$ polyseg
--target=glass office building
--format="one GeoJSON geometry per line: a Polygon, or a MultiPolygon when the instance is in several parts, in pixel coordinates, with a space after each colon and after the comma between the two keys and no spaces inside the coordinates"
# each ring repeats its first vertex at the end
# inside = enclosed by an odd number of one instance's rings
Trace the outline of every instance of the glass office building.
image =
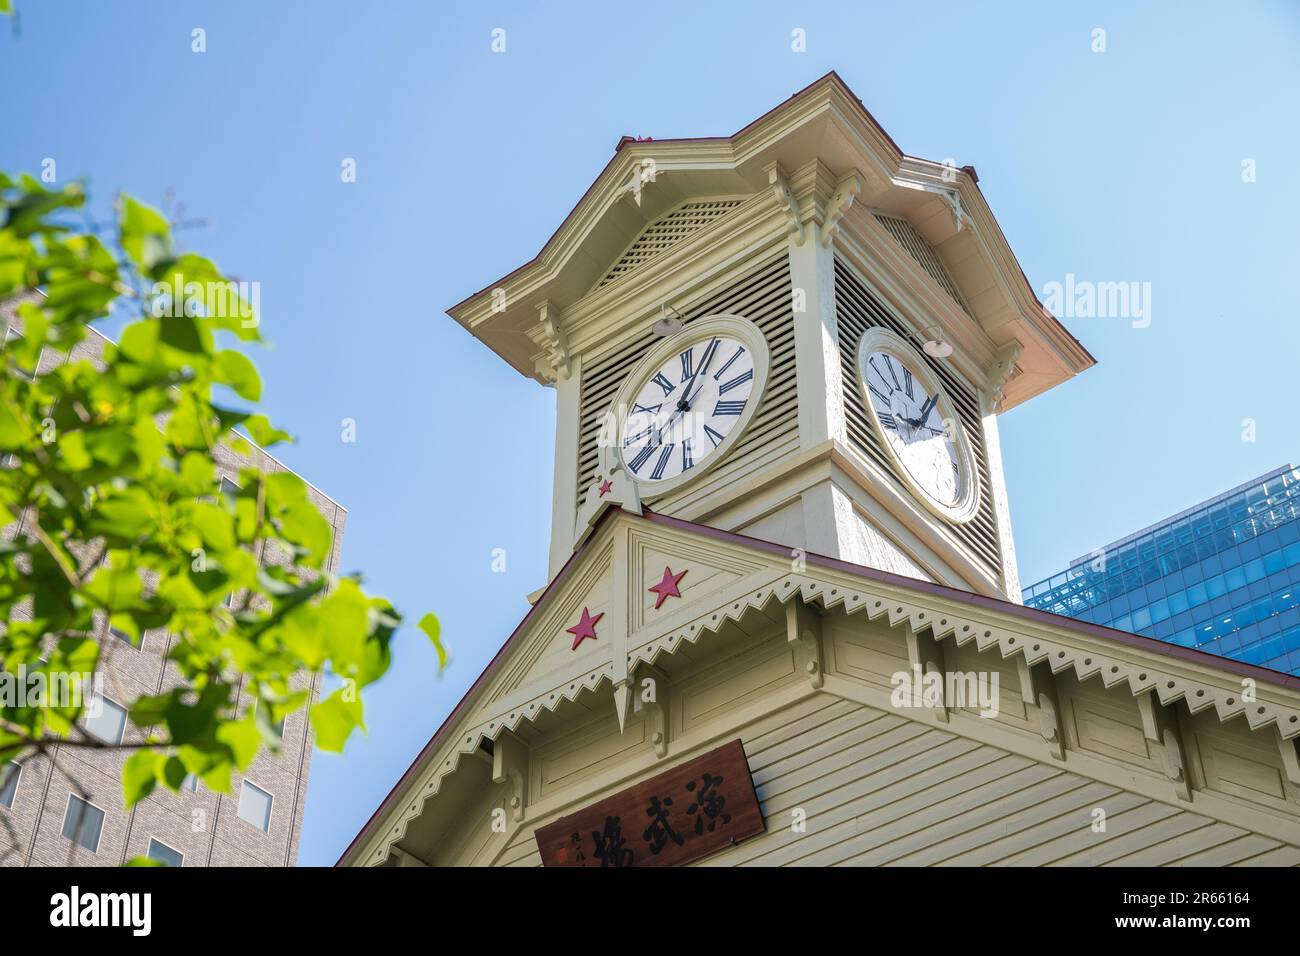
{"type": "Polygon", "coordinates": [[[1076,560],[1067,570],[1022,590],[1025,605],[1282,671],[1300,675],[1300,471],[1287,465],[1076,560]]]}

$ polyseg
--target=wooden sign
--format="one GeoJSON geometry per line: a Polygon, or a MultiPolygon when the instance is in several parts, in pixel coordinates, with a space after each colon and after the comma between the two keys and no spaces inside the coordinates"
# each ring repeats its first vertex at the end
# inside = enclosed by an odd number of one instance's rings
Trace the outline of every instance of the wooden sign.
{"type": "Polygon", "coordinates": [[[544,865],[550,867],[672,866],[687,863],[764,831],[764,823],[741,740],[736,740],[537,830],[535,835],[544,865]]]}

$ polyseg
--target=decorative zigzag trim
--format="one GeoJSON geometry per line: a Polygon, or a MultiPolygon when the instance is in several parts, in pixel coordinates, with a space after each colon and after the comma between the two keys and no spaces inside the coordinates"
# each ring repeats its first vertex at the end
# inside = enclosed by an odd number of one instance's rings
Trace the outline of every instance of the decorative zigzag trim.
{"type": "MultiPolygon", "coordinates": [[[[1242,701],[1241,689],[1227,689],[1182,677],[1164,669],[1126,661],[1030,634],[1018,633],[996,625],[983,625],[954,615],[940,616],[938,620],[926,611],[906,601],[893,601],[810,581],[800,588],[805,601],[818,600],[827,608],[843,607],[847,614],[867,610],[870,620],[887,614],[891,627],[905,621],[915,631],[930,628],[937,639],[953,638],[960,647],[974,641],[980,653],[996,646],[1004,660],[1021,654],[1029,665],[1047,663],[1054,674],[1072,669],[1081,682],[1097,676],[1108,690],[1126,681],[1133,697],[1153,690],[1163,706],[1185,700],[1193,715],[1213,706],[1221,723],[1243,715],[1254,732],[1275,725],[1284,740],[1300,736],[1300,710],[1261,701],[1242,701]]],[[[1030,623],[1024,628],[1031,632],[1040,629],[1030,623]]]]}
{"type": "MultiPolygon", "coordinates": [[[[916,604],[869,588],[858,588],[804,574],[790,574],[727,602],[691,622],[638,646],[628,654],[628,674],[640,663],[654,664],[661,655],[672,655],[684,644],[696,644],[707,634],[716,634],[729,623],[737,623],[750,610],[761,610],[774,601],[784,606],[796,594],[807,604],[819,603],[827,610],[841,609],[848,615],[863,613],[872,621],[885,618],[892,629],[905,624],[915,631],[931,629],[937,640],[952,638],[959,647],[973,642],[980,653],[996,647],[1004,660],[1021,654],[1029,665],[1048,663],[1054,674],[1072,669],[1081,682],[1098,676],[1108,689],[1126,682],[1134,697],[1152,690],[1164,706],[1184,699],[1194,715],[1213,706],[1221,723],[1243,715],[1255,732],[1274,724],[1284,740],[1300,736],[1300,710],[1260,701],[1243,702],[1240,690],[1226,689],[1183,678],[1159,669],[1076,648],[1031,633],[1047,628],[1023,621],[1018,632],[953,614],[936,615],[916,604]]],[[[522,721],[533,722],[541,711],[554,712],[563,701],[573,701],[583,691],[594,691],[605,681],[613,681],[612,662],[486,721],[442,749],[440,766],[407,799],[407,805],[390,825],[382,844],[362,865],[375,866],[385,862],[390,847],[402,839],[411,820],[419,816],[427,800],[439,792],[443,778],[456,770],[463,755],[473,754],[485,739],[496,740],[504,729],[514,731],[522,721]]]]}

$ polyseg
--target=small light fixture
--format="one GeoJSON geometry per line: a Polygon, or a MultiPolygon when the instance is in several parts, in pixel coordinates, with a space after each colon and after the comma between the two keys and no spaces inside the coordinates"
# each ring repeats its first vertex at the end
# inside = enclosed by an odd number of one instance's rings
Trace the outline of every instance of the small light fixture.
{"type": "Polygon", "coordinates": [[[665,303],[661,307],[661,318],[654,323],[652,330],[655,335],[662,337],[670,337],[683,329],[684,321],[676,311],[665,303]],[[671,310],[672,315],[668,315],[671,310]]]}
{"type": "Polygon", "coordinates": [[[922,330],[923,335],[933,332],[937,333],[923,341],[922,349],[928,355],[935,358],[942,359],[951,356],[954,350],[952,345],[943,338],[938,326],[934,325],[922,330]]]}

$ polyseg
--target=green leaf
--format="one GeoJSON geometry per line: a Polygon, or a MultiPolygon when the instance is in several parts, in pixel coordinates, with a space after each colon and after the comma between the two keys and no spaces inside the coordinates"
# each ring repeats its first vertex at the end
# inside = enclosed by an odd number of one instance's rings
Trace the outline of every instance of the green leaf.
{"type": "Polygon", "coordinates": [[[230,747],[235,764],[242,771],[247,769],[254,759],[261,744],[261,735],[258,731],[254,717],[250,715],[237,721],[227,721],[217,728],[216,736],[218,740],[230,747]]]}
{"type": "Polygon", "coordinates": [[[333,534],[331,526],[307,497],[306,485],[299,476],[286,471],[268,475],[264,478],[268,508],[286,541],[305,550],[305,561],[312,567],[322,566],[331,549],[333,534]]]}
{"type": "Polygon", "coordinates": [[[226,349],[216,355],[215,368],[218,380],[232,389],[240,397],[250,401],[259,401],[261,392],[261,380],[252,362],[240,352],[226,349]]]}
{"type": "Polygon", "coordinates": [[[166,219],[159,211],[124,194],[121,198],[119,224],[122,246],[134,263],[142,269],[148,269],[168,257],[170,244],[170,228],[166,219]]]}
{"type": "Polygon", "coordinates": [[[256,414],[248,417],[242,423],[252,440],[262,447],[267,448],[279,443],[291,440],[290,435],[274,427],[264,415],[256,414]]]}
{"type": "Polygon", "coordinates": [[[192,514],[193,524],[206,548],[215,551],[225,551],[233,548],[236,544],[232,517],[225,509],[209,502],[200,502],[195,505],[192,514]]]}
{"type": "Polygon", "coordinates": [[[32,436],[29,427],[15,415],[9,403],[0,401],[0,450],[9,451],[15,451],[25,446],[30,440],[32,436]]]}
{"type": "Polygon", "coordinates": [[[120,427],[102,427],[86,434],[86,448],[93,458],[111,467],[119,467],[136,446],[135,436],[129,431],[120,427]]]}
{"type": "Polygon", "coordinates": [[[149,470],[156,466],[164,451],[164,443],[163,436],[150,416],[140,416],[131,428],[131,437],[134,445],[131,450],[144,470],[149,470]]]}
{"type": "Polygon", "coordinates": [[[110,618],[110,626],[125,634],[129,639],[132,645],[138,648],[141,642],[141,634],[139,626],[134,616],[129,614],[112,614],[110,618]]]}
{"type": "Polygon", "coordinates": [[[117,347],[121,354],[134,362],[145,364],[151,363],[157,359],[160,322],[147,320],[129,324],[123,331],[117,347]]]}
{"type": "Polygon", "coordinates": [[[210,493],[216,481],[216,469],[214,463],[207,454],[199,452],[190,452],[182,458],[179,474],[179,491],[187,495],[201,496],[210,493]]]}
{"type": "Polygon", "coordinates": [[[231,781],[233,766],[229,760],[224,760],[216,763],[200,774],[200,778],[206,788],[212,791],[229,795],[232,791],[231,781]]]}
{"type": "Polygon", "coordinates": [[[61,459],[68,468],[74,471],[81,471],[91,466],[92,460],[86,449],[85,436],[84,432],[78,431],[67,431],[59,435],[57,444],[61,459]]]}
{"type": "Polygon", "coordinates": [[[123,789],[126,809],[130,809],[133,805],[151,793],[155,787],[160,772],[166,760],[164,755],[152,749],[142,749],[136,751],[124,764],[122,773],[123,789]]]}
{"type": "Polygon", "coordinates": [[[203,326],[200,319],[188,315],[167,316],[159,320],[161,342],[183,353],[192,354],[210,354],[212,349],[212,339],[211,332],[203,326]]]}
{"type": "Polygon", "coordinates": [[[339,581],[339,587],[321,603],[320,610],[323,620],[328,621],[325,638],[325,646],[334,671],[342,677],[353,677],[364,663],[364,650],[369,629],[368,602],[354,580],[339,581]]]}
{"type": "MultiPolygon", "coordinates": [[[[100,502],[91,514],[89,528],[95,532],[118,539],[133,540],[152,532],[156,525],[154,515],[155,503],[144,489],[137,486],[123,491],[100,502]]],[[[102,569],[91,581],[98,579],[106,569],[102,569]]]]}
{"type": "Polygon", "coordinates": [[[345,690],[341,689],[336,691],[325,700],[311,707],[311,720],[316,736],[317,745],[320,749],[331,752],[342,752],[347,739],[355,728],[365,728],[362,719],[362,706],[359,699],[345,700],[345,690]]]}
{"type": "Polygon", "coordinates": [[[201,448],[206,447],[206,438],[203,425],[192,402],[186,401],[176,406],[166,425],[166,436],[175,445],[182,449],[201,448]]]}
{"type": "MultiPolygon", "coordinates": [[[[165,867],[168,865],[161,861],[148,857],[137,856],[132,858],[124,865],[128,867],[148,868],[159,867],[165,867]]],[[[1,3],[5,0],[0,0],[1,3]]]]}
{"type": "Polygon", "coordinates": [[[161,696],[141,696],[129,707],[129,715],[132,722],[141,727],[150,727],[163,724],[173,703],[173,695],[169,693],[161,696]]]}
{"type": "Polygon", "coordinates": [[[429,637],[435,648],[438,658],[439,673],[445,669],[449,660],[449,655],[441,639],[440,623],[437,617],[432,613],[427,613],[419,620],[418,627],[429,637]]]}
{"type": "Polygon", "coordinates": [[[325,623],[318,608],[309,606],[298,607],[292,614],[287,615],[279,631],[279,635],[286,649],[309,668],[315,670],[320,668],[327,658],[327,650],[325,644],[325,623]]]}
{"type": "Polygon", "coordinates": [[[187,768],[179,756],[174,755],[167,758],[160,774],[163,783],[174,792],[179,791],[190,771],[187,768]]]}

